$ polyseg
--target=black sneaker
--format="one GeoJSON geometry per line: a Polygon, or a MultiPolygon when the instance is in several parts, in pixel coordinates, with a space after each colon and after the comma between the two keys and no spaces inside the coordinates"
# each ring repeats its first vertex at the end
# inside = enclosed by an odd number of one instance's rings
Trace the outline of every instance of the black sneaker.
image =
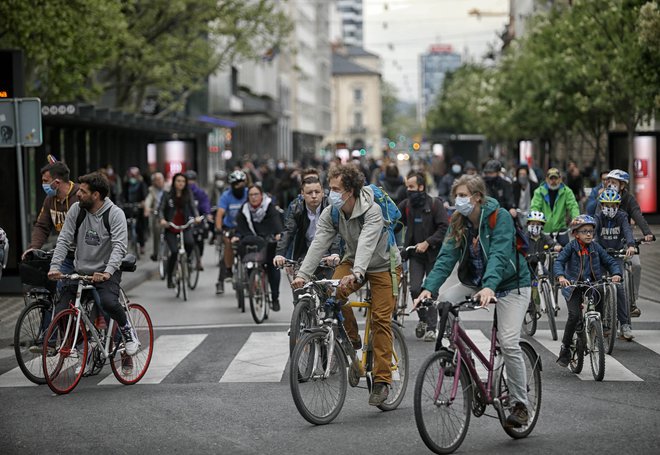
{"type": "Polygon", "coordinates": [[[173,281],[169,280],[168,280],[167,284],[167,288],[171,289],[175,288],[175,285],[173,281]]]}
{"type": "Polygon", "coordinates": [[[153,254],[150,257],[151,261],[156,262],[158,260],[157,255],[153,254]]]}
{"type": "Polygon", "coordinates": [[[215,291],[217,295],[225,293],[224,292],[224,281],[218,281],[216,284],[216,291],[215,291]]]}
{"type": "Polygon", "coordinates": [[[637,306],[633,306],[631,309],[630,314],[631,317],[640,317],[641,315],[641,311],[637,306]]]}
{"type": "Polygon", "coordinates": [[[280,311],[280,304],[278,299],[273,299],[272,304],[272,310],[275,311],[275,312],[280,311]]]}
{"type": "Polygon", "coordinates": [[[359,334],[358,337],[356,340],[351,339],[351,343],[354,349],[357,350],[362,349],[362,342],[361,337],[359,334]]]}
{"type": "Polygon", "coordinates": [[[389,384],[380,382],[374,384],[372,391],[369,398],[369,405],[373,406],[377,406],[383,404],[387,400],[389,393],[389,384]]]}
{"type": "Polygon", "coordinates": [[[570,349],[566,348],[562,345],[557,362],[558,365],[564,368],[566,368],[568,365],[570,361],[571,357],[571,353],[570,349]]]}
{"type": "Polygon", "coordinates": [[[529,416],[528,411],[525,405],[517,401],[514,405],[510,415],[506,418],[506,423],[508,427],[519,428],[523,426],[528,424],[529,420],[529,416]]]}
{"type": "Polygon", "coordinates": [[[420,339],[424,337],[427,331],[427,325],[424,321],[419,321],[417,325],[415,330],[415,334],[418,339],[420,339]]]}

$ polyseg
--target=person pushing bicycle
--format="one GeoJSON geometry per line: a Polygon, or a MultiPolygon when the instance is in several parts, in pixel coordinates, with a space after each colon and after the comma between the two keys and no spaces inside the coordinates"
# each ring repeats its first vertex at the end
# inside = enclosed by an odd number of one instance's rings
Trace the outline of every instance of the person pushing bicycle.
{"type": "Polygon", "coordinates": [[[605,265],[606,269],[613,275],[612,281],[616,283],[620,282],[622,277],[622,270],[618,263],[598,243],[593,241],[596,227],[596,220],[588,215],[580,215],[573,219],[570,225],[571,232],[576,238],[567,244],[557,258],[554,264],[554,274],[563,288],[562,293],[566,299],[568,310],[568,316],[557,363],[562,367],[567,367],[571,357],[570,347],[580,315],[580,310],[584,289],[577,287],[569,288],[571,281],[597,281],[602,279],[603,275],[601,265],[605,265]]]}
{"type": "MultiPolygon", "coordinates": [[[[77,193],[78,201],[71,206],[57,241],[48,275],[50,280],[59,280],[62,275],[62,264],[75,243],[74,267],[79,274],[92,275],[92,281],[97,292],[102,310],[116,321],[125,342],[126,355],[132,356],[136,354],[138,347],[133,330],[119,301],[121,274],[120,268],[122,260],[126,254],[128,234],[125,213],[107,197],[110,191],[110,184],[102,174],[95,172],[79,177],[78,181],[80,185],[77,193]],[[79,225],[77,224],[80,211],[85,211],[85,215],[79,225]]],[[[77,282],[66,284],[62,288],[60,300],[56,308],[55,314],[67,308],[68,304],[76,298],[77,282]]]]}
{"type": "MultiPolygon", "coordinates": [[[[374,385],[369,400],[369,405],[378,406],[385,402],[388,396],[391,382],[392,337],[391,318],[396,302],[393,290],[393,273],[401,274],[401,260],[397,249],[392,257],[389,245],[389,237],[381,208],[374,198],[373,189],[364,186],[366,177],[355,165],[339,165],[329,170],[328,177],[330,190],[329,199],[332,206],[324,209],[319,218],[314,238],[297,275],[290,285],[295,289],[302,287],[306,281],[311,279],[322,257],[331,245],[338,232],[344,241],[345,250],[340,263],[335,270],[333,278],[342,280],[337,292],[337,298],[344,303],[350,294],[358,290],[367,279],[371,285],[372,299],[372,323],[374,363],[373,375],[374,385]],[[333,206],[339,215],[336,227],[332,217],[333,206]]],[[[344,326],[356,350],[362,347],[356,319],[351,308],[344,305],[342,312],[345,319],[344,326]]]]}
{"type": "Polygon", "coordinates": [[[439,297],[444,301],[454,302],[463,300],[465,296],[475,293],[473,297],[485,307],[493,298],[497,299],[497,327],[501,350],[506,369],[513,408],[505,423],[512,427],[521,427],[529,422],[525,364],[522,351],[519,345],[521,326],[528,307],[531,293],[530,273],[524,258],[517,257],[515,228],[513,218],[495,199],[488,197],[485,182],[478,176],[465,175],[455,180],[451,193],[455,200],[456,212],[452,215],[449,228],[434,267],[422,285],[422,291],[414,303],[413,309],[417,308],[422,300],[430,298],[437,292],[452,272],[457,262],[459,283],[449,288],[439,297]],[[497,218],[493,228],[489,219],[495,212],[497,218]]]}

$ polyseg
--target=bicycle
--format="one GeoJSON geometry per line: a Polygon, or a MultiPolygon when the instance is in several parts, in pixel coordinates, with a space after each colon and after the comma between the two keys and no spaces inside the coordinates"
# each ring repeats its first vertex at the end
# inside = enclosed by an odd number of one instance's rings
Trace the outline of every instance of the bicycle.
{"type": "Polygon", "coordinates": [[[268,317],[269,311],[272,305],[271,299],[266,260],[266,245],[244,245],[245,249],[245,254],[242,259],[247,278],[247,285],[251,314],[255,323],[260,324],[264,322],[268,317]]]}
{"type": "Polygon", "coordinates": [[[140,247],[138,243],[137,227],[137,217],[142,209],[142,203],[123,203],[118,206],[125,211],[128,231],[128,251],[133,254],[139,261],[140,257],[140,247]]]}
{"type": "MultiPolygon", "coordinates": [[[[176,233],[178,246],[177,259],[177,263],[173,272],[173,281],[175,281],[176,293],[176,297],[182,296],[183,300],[187,302],[187,287],[193,290],[197,283],[199,275],[199,270],[196,266],[194,272],[190,272],[190,262],[185,247],[183,232],[191,227],[194,223],[199,221],[199,218],[191,218],[183,225],[177,225],[169,221],[168,226],[179,231],[176,233]]],[[[194,255],[194,246],[193,248],[193,257],[194,255]]]]}
{"type": "Polygon", "coordinates": [[[536,260],[536,269],[533,273],[532,290],[536,287],[539,299],[539,307],[536,305],[533,292],[523,323],[523,330],[526,335],[533,336],[536,332],[538,319],[544,314],[546,314],[551,333],[552,339],[556,341],[558,338],[556,324],[556,316],[558,309],[552,288],[549,271],[544,267],[543,263],[546,259],[547,253],[542,251],[542,253],[528,254],[526,258],[529,263],[536,260]]]}
{"type": "Polygon", "coordinates": [[[505,411],[513,406],[509,396],[506,372],[503,368],[503,361],[497,339],[497,311],[494,317],[491,333],[490,355],[487,359],[460,325],[459,308],[480,309],[468,295],[465,300],[457,303],[434,301],[428,298],[421,302],[425,306],[435,306],[440,312],[439,336],[436,341],[434,353],[427,357],[420,368],[416,381],[413,401],[416,426],[423,441],[430,450],[438,454],[452,453],[461,445],[467,433],[471,415],[498,418],[505,432],[514,439],[524,438],[530,434],[537,423],[541,407],[542,391],[541,377],[542,365],[540,358],[530,343],[520,339],[527,376],[528,411],[529,419],[528,424],[518,428],[507,426],[505,411]],[[483,382],[475,367],[474,355],[487,370],[487,379],[483,382]],[[492,405],[496,411],[496,416],[485,414],[487,405],[492,405]],[[443,347],[442,340],[445,335],[449,340],[449,347],[443,347]],[[449,314],[453,315],[453,321],[447,331],[449,314]]]}
{"type": "MultiPolygon", "coordinates": [[[[633,267],[632,261],[628,257],[624,261],[624,284],[625,294],[628,301],[629,309],[629,314],[633,317],[638,317],[640,313],[636,313],[632,310],[637,309],[636,304],[638,298],[634,282],[633,267]]],[[[640,253],[639,248],[640,245],[648,243],[643,239],[635,239],[636,256],[640,253]]],[[[655,241],[655,235],[652,240],[655,241]]]]}
{"type": "Polygon", "coordinates": [[[605,373],[605,350],[601,315],[596,309],[597,304],[593,294],[601,295],[597,288],[603,284],[612,283],[611,278],[607,277],[595,282],[583,281],[575,281],[568,287],[585,288],[580,309],[580,315],[570,348],[572,357],[569,361],[569,368],[573,373],[578,374],[582,371],[585,355],[589,354],[592,374],[595,381],[602,381],[605,373]]]}
{"type": "Polygon", "coordinates": [[[30,255],[35,260],[25,260],[19,268],[22,284],[31,286],[24,294],[25,306],[18,317],[15,327],[13,340],[15,357],[19,367],[27,379],[36,384],[46,384],[42,364],[42,349],[45,333],[52,319],[53,313],[57,299],[55,287],[52,282],[48,281],[47,275],[53,253],[40,250],[33,250],[30,255]]]}
{"type": "MultiPolygon", "coordinates": [[[[78,282],[75,302],[69,308],[58,313],[49,326],[44,339],[49,341],[43,345],[42,355],[44,376],[49,387],[55,394],[67,394],[73,390],[84,375],[91,376],[99,373],[109,359],[112,372],[117,380],[124,385],[131,385],[140,381],[148,369],[153,353],[153,327],[149,314],[141,305],[130,302],[120,286],[119,301],[125,311],[132,328],[134,337],[139,346],[138,352],[132,356],[126,355],[122,336],[114,320],[98,326],[93,322],[91,316],[95,303],[95,299],[83,291],[93,290],[94,286],[90,284],[92,277],[75,274],[62,275],[62,278],[78,282]]],[[[127,270],[127,264],[122,269],[127,270]]]]}
{"type": "MultiPolygon", "coordinates": [[[[371,391],[373,384],[372,374],[373,354],[371,335],[371,303],[367,301],[346,303],[352,308],[366,308],[366,324],[364,332],[364,350],[359,358],[342,324],[341,303],[335,297],[340,281],[323,279],[308,282],[301,288],[311,297],[316,294],[322,304],[320,312],[321,325],[305,329],[305,334],[295,346],[291,359],[289,373],[289,381],[293,399],[296,407],[305,420],[313,424],[320,425],[327,424],[336,418],[344,404],[348,386],[357,387],[364,376],[366,380],[366,388],[371,391]]],[[[404,335],[398,323],[393,322],[391,326],[393,342],[391,367],[392,375],[391,390],[386,401],[377,407],[384,411],[396,409],[403,399],[408,381],[409,357],[404,335]]]]}
{"type": "MultiPolygon", "coordinates": [[[[559,253],[560,252],[552,251],[548,254],[548,260],[547,269],[549,270],[554,299],[556,303],[559,301],[559,294],[560,286],[554,278],[553,271],[553,264],[559,253]]],[[[570,233],[569,229],[566,229],[562,231],[553,232],[549,234],[553,240],[553,244],[558,244],[562,246],[562,248],[566,246],[570,240],[570,233]]]]}
{"type": "MultiPolygon", "coordinates": [[[[408,260],[402,261],[402,274],[399,280],[398,287],[397,303],[396,304],[393,319],[399,322],[403,327],[405,318],[408,314],[407,312],[409,289],[409,267],[408,260]]],[[[399,246],[400,253],[414,254],[417,245],[415,245],[404,248],[399,246]]]]}

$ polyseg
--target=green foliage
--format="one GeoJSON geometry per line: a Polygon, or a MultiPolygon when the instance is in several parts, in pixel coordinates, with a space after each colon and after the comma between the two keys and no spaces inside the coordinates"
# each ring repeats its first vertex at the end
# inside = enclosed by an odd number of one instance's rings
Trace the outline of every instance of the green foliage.
{"type": "Polygon", "coordinates": [[[36,95],[47,101],[73,100],[97,102],[102,93],[111,106],[128,111],[139,111],[147,95],[155,97],[161,109],[160,116],[181,110],[190,94],[204,85],[209,75],[236,60],[258,58],[274,47],[284,47],[293,26],[278,3],[266,0],[101,0],[6,0],[0,3],[0,46],[24,49],[29,70],[27,74],[31,95],[36,95]]]}
{"type": "Polygon", "coordinates": [[[383,131],[384,136],[390,138],[396,137],[398,129],[396,124],[397,110],[397,106],[398,100],[396,87],[389,83],[383,80],[381,84],[381,96],[382,114],[381,118],[383,131]]]}

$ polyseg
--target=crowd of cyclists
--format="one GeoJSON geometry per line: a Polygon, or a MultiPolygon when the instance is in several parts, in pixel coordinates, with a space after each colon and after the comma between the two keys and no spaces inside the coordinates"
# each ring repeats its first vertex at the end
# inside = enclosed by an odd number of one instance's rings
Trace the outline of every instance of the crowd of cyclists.
{"type": "MultiPolygon", "coordinates": [[[[519,342],[523,318],[530,305],[538,305],[538,294],[532,286],[535,264],[527,265],[519,240],[524,237],[528,252],[558,251],[558,256],[551,271],[567,302],[568,316],[558,363],[567,366],[569,346],[577,321],[582,289],[571,285],[577,281],[599,281],[607,270],[618,284],[618,317],[622,339],[633,339],[631,318],[641,316],[640,307],[629,305],[621,283],[623,259],[609,258],[607,249],[624,249],[632,262],[635,289],[639,290],[641,270],[632,224],[641,230],[644,242],[655,240],[629,187],[629,175],[621,170],[602,171],[598,185],[586,197],[581,179],[575,186],[577,165],[570,162],[565,176],[555,167],[543,173],[524,164],[507,171],[498,160],[490,159],[479,169],[472,163],[454,159],[445,175],[437,175],[429,164],[418,163],[403,177],[396,162],[357,159],[345,164],[338,159],[307,168],[246,161],[227,172],[218,171],[208,191],[197,185],[197,173],[191,170],[173,175],[170,184],[159,171],[146,178],[136,166],[128,169],[122,181],[110,166],[72,181],[66,164],[57,161],[42,168],[42,187],[47,196],[33,229],[31,241],[23,257],[28,258],[30,251],[44,248],[54,232],[58,235],[49,277],[55,279],[74,270],[94,275],[103,311],[118,322],[129,354],[138,348],[132,344],[131,328],[116,303],[119,280],[118,262],[126,254],[128,241],[127,218],[134,218],[137,253],[146,254],[147,239],[151,237],[151,260],[157,260],[163,240],[169,251],[166,270],[167,287],[174,287],[173,272],[179,251],[178,235],[182,235],[189,258],[195,247],[199,253],[195,267],[201,271],[204,246],[208,241],[221,251],[215,294],[223,294],[235,267],[234,253],[243,256],[245,245],[261,244],[263,265],[267,270],[273,311],[280,311],[280,273],[288,258],[299,265],[292,273],[291,286],[295,290],[316,275],[342,280],[338,298],[345,300],[367,282],[370,286],[373,320],[374,384],[368,404],[378,406],[387,399],[391,374],[392,336],[390,326],[397,299],[398,284],[404,267],[409,273],[409,293],[420,318],[415,328],[416,337],[430,342],[437,338],[437,312],[423,308],[419,303],[427,298],[455,301],[470,294],[483,306],[497,299],[501,348],[515,406],[506,422],[515,427],[527,423],[525,369],[519,342]],[[376,188],[397,206],[400,216],[394,224],[386,218],[376,188]],[[439,290],[457,266],[458,283],[438,295],[439,290]],[[177,227],[193,219],[195,224],[182,232],[177,227]],[[398,248],[393,247],[389,233],[393,230],[398,248]],[[334,269],[318,268],[322,261],[334,269]],[[81,225],[79,213],[87,214],[81,225]]],[[[345,327],[356,350],[362,346],[353,310],[344,306],[345,327]]],[[[62,290],[63,303],[70,297],[70,290],[62,290]]]]}

